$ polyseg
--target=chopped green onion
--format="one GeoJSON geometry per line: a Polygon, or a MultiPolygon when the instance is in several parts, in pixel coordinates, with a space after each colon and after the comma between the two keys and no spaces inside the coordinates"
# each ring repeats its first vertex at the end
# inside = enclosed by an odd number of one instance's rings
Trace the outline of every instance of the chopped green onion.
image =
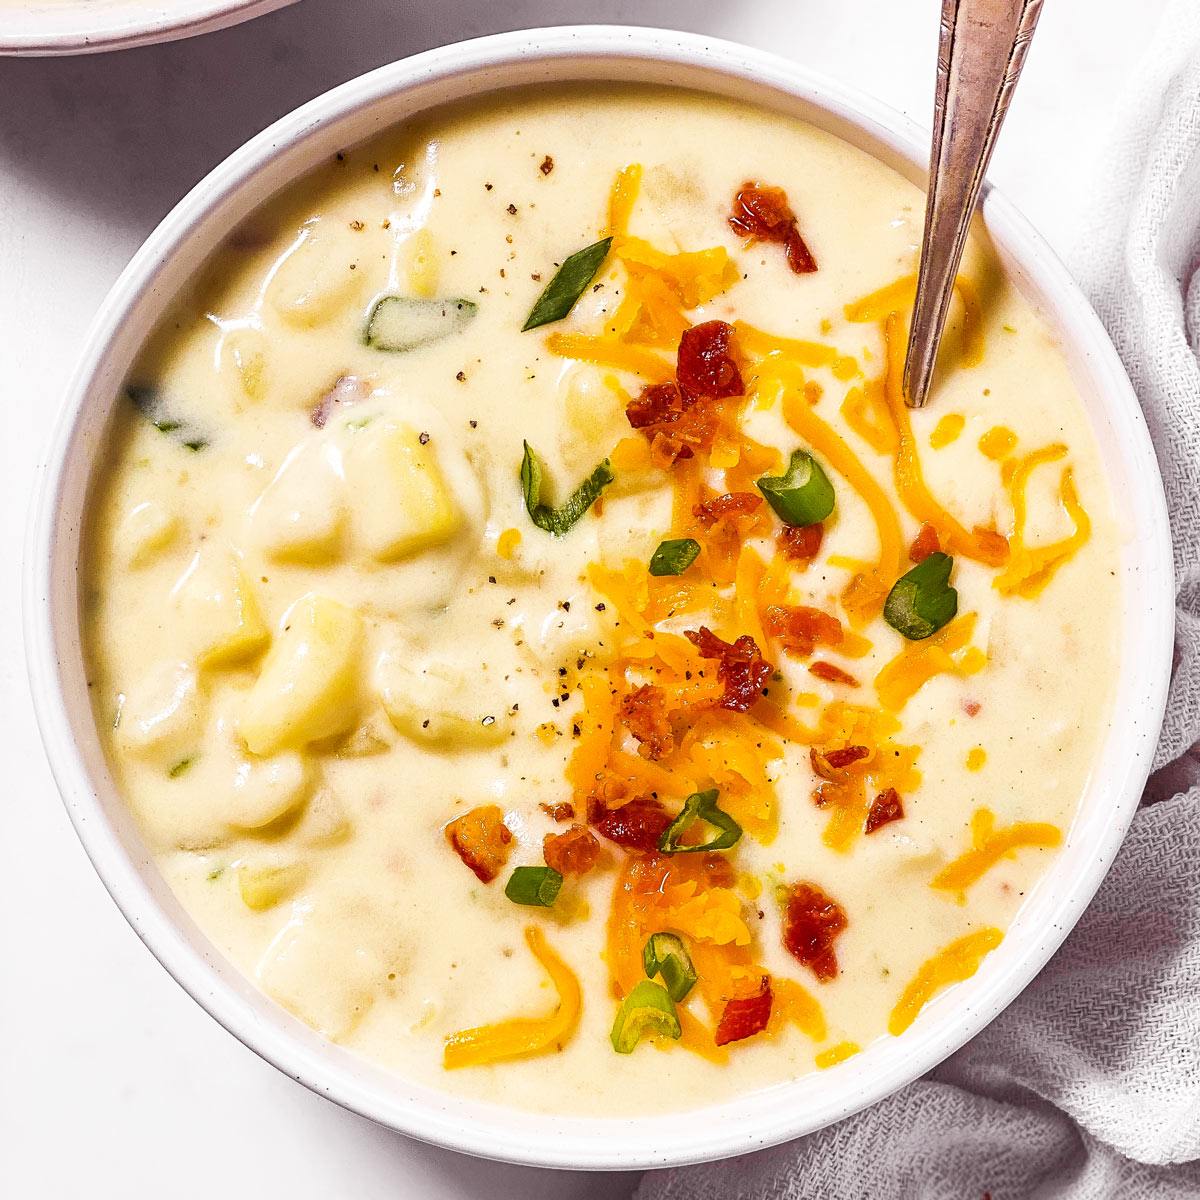
{"type": "Polygon", "coordinates": [[[664,540],[654,552],[649,563],[649,573],[653,576],[676,576],[682,574],[698,557],[701,547],[694,538],[664,540]]]}
{"type": "Polygon", "coordinates": [[[363,335],[365,344],[381,351],[401,353],[434,343],[463,331],[477,314],[478,306],[473,301],[457,297],[441,299],[387,295],[378,300],[368,316],[363,335]]]}
{"type": "Polygon", "coordinates": [[[611,1041],[615,1052],[623,1054],[631,1054],[647,1031],[677,1040],[682,1034],[680,1022],[671,998],[662,986],[649,980],[642,980],[632,989],[619,1006],[611,1033],[611,1041]]]}
{"type": "Polygon", "coordinates": [[[666,854],[707,851],[727,849],[736,844],[742,835],[742,829],[732,817],[717,806],[718,790],[712,789],[707,791],[692,794],[687,799],[682,810],[659,838],[658,849],[666,854]],[[694,845],[684,845],[679,842],[681,838],[698,819],[721,831],[709,841],[694,845]]]}
{"type": "Polygon", "coordinates": [[[187,757],[180,760],[170,767],[167,773],[169,778],[174,779],[180,776],[191,766],[193,761],[191,757],[187,757]]]}
{"type": "Polygon", "coordinates": [[[546,908],[552,907],[562,886],[563,876],[557,871],[547,866],[522,866],[515,868],[505,888],[505,896],[515,903],[546,908]]]}
{"type": "Polygon", "coordinates": [[[830,515],[835,503],[834,489],[824,470],[814,457],[805,450],[797,449],[792,453],[786,475],[776,477],[763,477],[757,481],[757,486],[778,516],[787,524],[804,527],[822,521],[830,515]]]}
{"type": "Polygon", "coordinates": [[[561,536],[570,530],[600,495],[604,487],[615,479],[608,458],[602,461],[561,506],[555,509],[541,503],[542,467],[533,449],[525,441],[520,476],[527,511],[534,524],[556,536],[561,536]]]}
{"type": "Polygon", "coordinates": [[[958,594],[948,583],[954,560],[944,553],[934,552],[896,581],[888,595],[884,608],[884,620],[906,638],[915,641],[926,639],[947,624],[957,614],[958,594]]]}
{"type": "Polygon", "coordinates": [[[596,274],[607,255],[612,241],[610,236],[588,246],[566,259],[539,297],[522,328],[524,332],[566,317],[596,274]]]}
{"type": "Polygon", "coordinates": [[[697,981],[696,972],[682,939],[672,933],[658,932],[650,936],[643,951],[643,965],[648,978],[660,975],[671,999],[677,1003],[685,998],[697,981]]]}
{"type": "Polygon", "coordinates": [[[154,386],[134,385],[127,388],[127,393],[132,403],[151,423],[159,432],[170,435],[184,447],[195,453],[209,446],[209,437],[195,426],[166,411],[165,404],[161,395],[154,386]]]}

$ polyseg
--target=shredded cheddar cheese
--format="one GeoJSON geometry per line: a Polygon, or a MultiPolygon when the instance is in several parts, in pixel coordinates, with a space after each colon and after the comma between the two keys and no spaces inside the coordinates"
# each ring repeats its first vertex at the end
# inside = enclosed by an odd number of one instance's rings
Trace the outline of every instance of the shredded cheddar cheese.
{"type": "Polygon", "coordinates": [[[830,1068],[844,1061],[860,1052],[860,1047],[857,1043],[848,1040],[840,1042],[815,1056],[815,1065],[822,1070],[830,1068]]]}
{"type": "Polygon", "coordinates": [[[883,706],[893,712],[899,712],[916,692],[937,675],[950,673],[962,676],[976,673],[986,665],[986,655],[976,648],[967,646],[973,634],[977,616],[972,613],[960,615],[931,637],[922,641],[909,643],[879,671],[875,678],[875,687],[883,706]]]}
{"type": "Polygon", "coordinates": [[[1051,848],[1059,845],[1062,839],[1061,831],[1052,824],[1040,822],[1017,823],[997,830],[994,825],[994,815],[987,808],[981,808],[973,815],[971,823],[972,847],[942,869],[930,883],[931,887],[957,894],[960,903],[965,903],[965,890],[976,882],[1002,858],[1020,848],[1030,847],[1051,848]]]}
{"type": "Polygon", "coordinates": [[[632,162],[619,172],[612,187],[609,204],[607,234],[617,236],[625,234],[639,193],[642,175],[642,164],[632,162]]]}
{"type": "Polygon", "coordinates": [[[523,931],[530,950],[549,976],[558,996],[558,1004],[553,1012],[542,1018],[519,1018],[460,1031],[446,1037],[442,1064],[447,1070],[487,1064],[512,1058],[537,1054],[560,1047],[575,1030],[581,1009],[581,990],[577,977],[548,944],[540,928],[530,925],[523,931]]]}
{"type": "Polygon", "coordinates": [[[897,1036],[909,1028],[921,1011],[937,992],[952,984],[966,980],[976,973],[984,958],[1002,942],[1003,932],[995,927],[987,927],[960,938],[946,946],[925,962],[905,989],[890,1015],[888,1029],[893,1036],[897,1036]]]}

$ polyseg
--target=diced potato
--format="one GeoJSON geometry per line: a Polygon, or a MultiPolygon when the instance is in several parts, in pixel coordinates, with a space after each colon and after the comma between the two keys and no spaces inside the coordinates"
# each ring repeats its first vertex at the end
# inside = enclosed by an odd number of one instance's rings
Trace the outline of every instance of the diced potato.
{"type": "Polygon", "coordinates": [[[365,552],[383,563],[409,556],[448,540],[462,526],[462,515],[450,493],[430,442],[422,446],[418,432],[408,425],[377,420],[351,434],[346,456],[346,474],[351,493],[356,499],[354,511],[355,537],[365,552]]]}
{"type": "Polygon", "coordinates": [[[234,554],[226,547],[206,544],[195,556],[171,593],[181,636],[193,651],[200,667],[214,668],[238,665],[261,651],[271,638],[254,595],[234,554]]]}
{"type": "Polygon", "coordinates": [[[312,910],[289,924],[259,961],[255,976],[265,992],[300,1019],[334,1042],[348,1036],[371,1008],[377,996],[388,988],[388,976],[400,973],[404,965],[401,944],[385,927],[381,929],[377,905],[333,899],[316,902],[312,910]]]}
{"type": "Polygon", "coordinates": [[[560,440],[560,458],[564,476],[572,479],[585,476],[608,454],[616,443],[631,433],[624,407],[630,398],[622,392],[613,375],[599,375],[593,368],[576,367],[566,381],[563,405],[565,419],[560,440]]]}
{"type": "Polygon", "coordinates": [[[360,668],[364,639],[363,621],[354,610],[314,593],[309,593],[297,600],[283,617],[281,629],[244,704],[239,723],[239,735],[253,754],[268,755],[286,747],[300,748],[309,743],[344,732],[355,722],[358,708],[360,668]]]}
{"type": "Polygon", "coordinates": [[[129,566],[135,568],[146,566],[173,542],[179,531],[180,523],[178,517],[159,501],[145,501],[132,508],[121,523],[117,536],[120,554],[129,566]]]}
{"type": "Polygon", "coordinates": [[[278,472],[251,510],[251,527],[255,537],[269,555],[280,560],[314,563],[328,561],[337,555],[345,522],[344,487],[339,456],[335,446],[312,438],[296,446],[286,457],[278,472]]]}
{"type": "Polygon", "coordinates": [[[248,758],[238,753],[231,787],[219,797],[218,803],[228,824],[247,829],[259,829],[279,819],[295,809],[307,799],[313,789],[313,776],[308,762],[296,751],[284,751],[266,758],[248,758]]]}
{"type": "Polygon", "coordinates": [[[307,875],[306,869],[301,862],[273,859],[259,861],[244,861],[238,864],[237,871],[238,886],[243,902],[252,909],[259,911],[271,908],[293,895],[303,884],[307,875]]]}
{"type": "Polygon", "coordinates": [[[130,686],[121,707],[115,733],[116,743],[123,753],[155,761],[166,769],[182,761],[196,750],[204,734],[205,706],[195,670],[186,664],[164,664],[130,686]]]}
{"type": "Polygon", "coordinates": [[[350,834],[352,829],[350,818],[337,794],[330,787],[321,787],[313,795],[295,828],[295,836],[305,844],[315,847],[329,846],[345,840],[350,834]]]}
{"type": "Polygon", "coordinates": [[[231,382],[235,408],[240,410],[250,403],[256,403],[265,397],[268,385],[268,361],[269,339],[261,329],[246,327],[231,330],[222,337],[219,349],[219,369],[231,382]]]}
{"type": "Polygon", "coordinates": [[[356,311],[366,280],[363,257],[365,241],[346,225],[330,219],[316,218],[306,223],[297,242],[272,275],[266,289],[267,301],[288,323],[303,328],[316,326],[350,310],[356,311]]]}
{"type": "Polygon", "coordinates": [[[464,672],[441,664],[407,665],[402,652],[390,651],[382,654],[377,667],[377,676],[384,709],[396,730],[411,739],[435,744],[452,742],[464,747],[495,745],[510,735],[511,722],[503,699],[489,696],[487,687],[477,678],[468,679],[464,672]]]}

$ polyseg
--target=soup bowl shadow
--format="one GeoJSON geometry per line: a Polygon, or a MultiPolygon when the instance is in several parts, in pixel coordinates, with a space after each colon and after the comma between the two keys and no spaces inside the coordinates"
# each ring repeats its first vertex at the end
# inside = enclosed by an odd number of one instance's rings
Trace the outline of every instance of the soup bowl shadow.
{"type": "Polygon", "coordinates": [[[1116,854],[1145,783],[1165,703],[1173,627],[1173,566],[1161,482],[1144,420],[1115,351],[1080,291],[1048,248],[1003,197],[986,189],[979,217],[1006,270],[1061,344],[1088,412],[1104,465],[1130,535],[1122,541],[1119,570],[1123,616],[1111,723],[1062,851],[976,976],[935,998],[902,1037],[881,1039],[838,1067],[689,1112],[587,1118],[535,1115],[419,1087],[327,1041],[260,993],[199,929],[166,886],[114,784],[92,716],[80,639],[79,557],[88,501],[121,385],[145,338],[172,299],[232,228],[270,197],[332,154],[434,106],[513,86],[576,81],[638,82],[683,87],[753,103],[811,122],[873,155],[913,182],[923,182],[927,139],[896,113],[779,58],[700,36],[641,28],[575,26],[499,35],[429,52],[386,66],[323,95],[268,128],[216,168],[165,217],[115,285],[92,327],[55,434],[29,533],[25,599],[29,675],[43,741],[64,803],[89,856],[124,915],[169,972],[227,1029],[283,1072],[348,1108],[417,1138],[472,1154],[540,1166],[606,1169],[672,1166],[756,1150],[811,1132],[861,1109],[928,1071],[992,1020],[1042,968],[1082,913],[1116,854]]]}

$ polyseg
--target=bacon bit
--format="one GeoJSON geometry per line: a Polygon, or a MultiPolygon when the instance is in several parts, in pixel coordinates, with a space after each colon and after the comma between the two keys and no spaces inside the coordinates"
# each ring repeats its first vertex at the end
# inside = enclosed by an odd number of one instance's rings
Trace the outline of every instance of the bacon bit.
{"type": "Polygon", "coordinates": [[[603,836],[626,849],[644,852],[656,850],[659,838],[674,819],[657,800],[647,796],[635,798],[618,808],[605,811],[599,815],[589,814],[589,818],[603,836]]]}
{"type": "Polygon", "coordinates": [[[507,861],[512,834],[503,821],[503,813],[499,805],[487,804],[471,809],[446,825],[444,830],[451,845],[462,860],[482,882],[489,883],[494,879],[507,861]]]}
{"type": "Polygon", "coordinates": [[[320,398],[310,414],[311,423],[318,429],[323,428],[336,404],[349,404],[365,399],[370,393],[370,384],[354,375],[342,375],[334,383],[320,398]]]}
{"type": "Polygon", "coordinates": [[[876,796],[868,813],[865,824],[865,831],[868,835],[884,825],[904,817],[904,813],[901,798],[895,788],[890,788],[876,796]]]}
{"type": "Polygon", "coordinates": [[[858,687],[859,683],[855,677],[839,667],[826,661],[819,661],[809,665],[808,669],[810,673],[817,677],[832,683],[839,683],[851,687],[858,687]]]}
{"type": "Polygon", "coordinates": [[[742,635],[732,644],[723,641],[703,625],[698,631],[684,630],[685,635],[697,648],[702,657],[718,660],[718,677],[725,689],[718,706],[732,711],[745,713],[759,699],[773,672],[773,665],[763,659],[757,644],[750,635],[742,635]]]}
{"type": "Polygon", "coordinates": [[[973,700],[968,700],[963,702],[962,707],[965,714],[971,717],[977,716],[981,709],[981,704],[973,700]]]}
{"type": "Polygon", "coordinates": [[[847,926],[847,918],[841,907],[813,884],[797,883],[788,890],[784,919],[783,942],[785,948],[800,962],[811,969],[820,981],[826,982],[836,977],[839,969],[833,942],[847,926]]]}
{"type": "Polygon", "coordinates": [[[584,875],[595,866],[601,849],[593,834],[582,825],[576,824],[560,834],[546,834],[542,842],[545,864],[563,875],[573,874],[584,875]]]}
{"type": "Polygon", "coordinates": [[[912,563],[919,564],[932,554],[942,551],[936,527],[928,523],[923,523],[917,536],[912,543],[909,552],[909,558],[912,563]]]}
{"type": "Polygon", "coordinates": [[[765,186],[749,181],[744,184],[735,197],[728,225],[737,233],[757,240],[784,244],[788,265],[795,274],[813,273],[818,269],[816,261],[798,230],[796,215],[789,205],[785,191],[780,188],[765,186]]]}
{"type": "Polygon", "coordinates": [[[819,609],[806,606],[782,606],[774,605],[767,608],[764,623],[765,632],[780,641],[785,651],[804,657],[811,655],[818,643],[834,646],[841,645],[844,636],[840,621],[819,609]]]}
{"type": "Polygon", "coordinates": [[[777,537],[777,547],[787,560],[800,562],[807,566],[819,553],[823,536],[823,524],[819,522],[808,526],[796,526],[784,525],[777,537]]]}
{"type": "Polygon", "coordinates": [[[619,710],[619,717],[625,723],[631,734],[641,745],[646,757],[657,759],[674,749],[674,735],[665,704],[665,694],[661,688],[649,684],[641,686],[623,698],[619,710]]]}
{"type": "Polygon", "coordinates": [[[732,999],[727,1002],[716,1027],[714,1039],[716,1045],[721,1046],[753,1036],[766,1028],[770,1017],[773,1000],[773,992],[770,975],[764,975],[761,980],[759,991],[753,996],[732,999]]]}
{"type": "Polygon", "coordinates": [[[745,394],[744,384],[737,364],[733,356],[733,326],[723,321],[715,320],[700,324],[684,331],[679,344],[676,373],[679,386],[685,395],[695,398],[704,397],[716,399],[745,394]]]}
{"type": "Polygon", "coordinates": [[[626,409],[627,418],[631,427],[638,429],[675,422],[689,405],[675,383],[663,383],[647,386],[640,396],[630,401],[626,409]]]}
{"type": "Polygon", "coordinates": [[[574,818],[575,814],[574,806],[566,801],[551,805],[544,803],[540,804],[541,809],[556,822],[560,823],[574,818]]]}
{"type": "Polygon", "coordinates": [[[664,383],[647,386],[641,394],[627,405],[626,414],[631,427],[642,433],[650,444],[652,460],[661,467],[668,468],[677,460],[691,458],[697,450],[710,444],[716,425],[714,417],[703,403],[682,393],[675,383],[664,383]]]}
{"type": "MultiPolygon", "coordinates": [[[[815,746],[810,747],[810,764],[815,774],[832,784],[845,785],[848,777],[838,772],[843,772],[855,763],[870,757],[870,748],[860,745],[850,745],[826,752],[815,746]]],[[[823,806],[832,797],[822,796],[814,798],[819,806],[823,806]]]]}
{"type": "Polygon", "coordinates": [[[698,504],[693,507],[693,514],[705,530],[710,530],[718,522],[727,518],[752,515],[762,505],[762,496],[740,492],[724,494],[698,504]]]}

